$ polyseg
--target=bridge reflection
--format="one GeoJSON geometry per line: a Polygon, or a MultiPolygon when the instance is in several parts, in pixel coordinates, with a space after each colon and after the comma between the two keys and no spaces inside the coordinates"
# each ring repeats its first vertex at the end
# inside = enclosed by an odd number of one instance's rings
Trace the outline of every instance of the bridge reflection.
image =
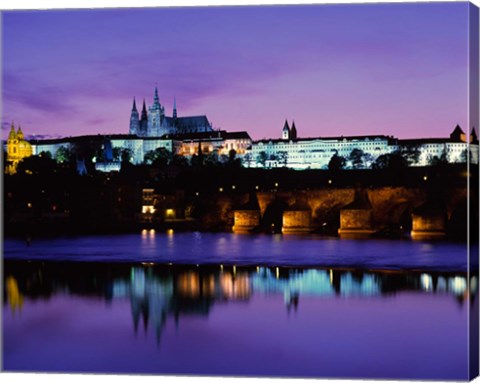
{"type": "Polygon", "coordinates": [[[308,297],[346,299],[389,295],[407,292],[426,294],[449,294],[461,304],[472,302],[477,290],[478,281],[475,275],[468,282],[466,273],[397,271],[366,271],[333,269],[285,268],[258,266],[241,267],[217,265],[201,266],[142,264],[129,265],[115,264],[36,262],[16,262],[5,261],[4,303],[9,305],[13,312],[20,310],[25,299],[48,298],[57,294],[93,296],[103,299],[110,304],[122,300],[130,300],[134,332],[138,332],[141,325],[146,332],[149,326],[153,327],[158,343],[168,318],[172,318],[177,327],[182,316],[196,315],[207,316],[214,305],[230,302],[246,302],[256,295],[282,295],[287,311],[301,309],[301,297],[308,297]]]}

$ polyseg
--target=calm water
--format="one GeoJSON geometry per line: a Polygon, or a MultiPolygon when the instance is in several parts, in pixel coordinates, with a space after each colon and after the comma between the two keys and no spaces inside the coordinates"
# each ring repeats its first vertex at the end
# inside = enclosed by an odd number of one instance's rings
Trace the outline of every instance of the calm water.
{"type": "Polygon", "coordinates": [[[34,239],[29,247],[25,241],[5,240],[5,259],[91,261],[114,262],[137,262],[141,261],[148,262],[186,264],[229,264],[248,265],[321,266],[330,267],[334,266],[382,269],[417,269],[463,271],[467,271],[467,249],[465,244],[442,242],[425,242],[405,240],[351,240],[310,236],[254,235],[195,233],[157,233],[145,230],[140,234],[135,235],[97,236],[89,236],[50,240],[34,239]]]}
{"type": "Polygon", "coordinates": [[[365,241],[323,240],[313,237],[238,236],[223,234],[156,234],[147,232],[136,236],[88,237],[57,240],[34,240],[30,246],[20,241],[5,241],[5,252],[3,324],[4,342],[4,369],[12,371],[55,371],[274,376],[353,377],[407,379],[468,379],[468,314],[471,309],[478,310],[477,279],[467,280],[465,245],[398,241],[365,241]]]}

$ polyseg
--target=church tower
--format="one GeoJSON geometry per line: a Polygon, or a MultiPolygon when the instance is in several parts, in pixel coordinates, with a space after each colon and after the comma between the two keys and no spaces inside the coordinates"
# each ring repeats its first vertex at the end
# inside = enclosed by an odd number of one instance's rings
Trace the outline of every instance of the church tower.
{"type": "Polygon", "coordinates": [[[295,124],[295,123],[293,120],[292,125],[290,132],[290,137],[288,137],[292,140],[296,140],[297,138],[297,132],[295,124]]]}
{"type": "Polygon", "coordinates": [[[134,135],[140,135],[140,126],[139,115],[136,106],[135,98],[134,97],[132,110],[131,113],[129,134],[134,135]]]}
{"type": "Polygon", "coordinates": [[[148,123],[148,127],[147,136],[161,136],[161,128],[164,122],[164,110],[159,101],[158,90],[155,86],[154,99],[153,105],[149,108],[148,123]]]}
{"type": "Polygon", "coordinates": [[[143,100],[143,105],[141,114],[140,125],[140,134],[138,135],[145,136],[147,135],[148,125],[148,117],[146,107],[145,100],[143,100]]]}
{"type": "Polygon", "coordinates": [[[172,116],[175,121],[177,118],[177,112],[176,101],[176,97],[174,97],[173,115],[172,116]]]}
{"type": "Polygon", "coordinates": [[[286,121],[285,119],[285,123],[282,132],[282,139],[287,140],[290,138],[290,130],[287,119],[286,121]]]}

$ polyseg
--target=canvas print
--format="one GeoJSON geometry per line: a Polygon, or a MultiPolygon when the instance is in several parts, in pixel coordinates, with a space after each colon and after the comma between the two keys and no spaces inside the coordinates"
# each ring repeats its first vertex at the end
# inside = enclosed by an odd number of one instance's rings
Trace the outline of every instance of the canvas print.
{"type": "Polygon", "coordinates": [[[470,380],[478,375],[478,237],[479,9],[469,2],[334,4],[2,11],[2,99],[3,239],[2,370],[10,372],[37,372],[418,380],[470,380]]]}

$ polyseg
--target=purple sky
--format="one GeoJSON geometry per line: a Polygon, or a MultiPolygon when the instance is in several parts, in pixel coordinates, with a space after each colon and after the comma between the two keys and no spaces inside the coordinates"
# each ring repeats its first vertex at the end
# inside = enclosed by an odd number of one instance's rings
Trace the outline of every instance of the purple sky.
{"type": "Polygon", "coordinates": [[[294,120],[300,137],[343,135],[386,134],[401,137],[447,137],[458,122],[467,131],[468,19],[469,3],[381,4],[183,8],[58,11],[8,11],[3,14],[3,138],[12,120],[20,124],[27,135],[63,136],[104,133],[127,133],[133,96],[139,105],[144,97],[148,105],[152,103],[154,87],[158,84],[160,100],[170,116],[175,95],[179,116],[206,114],[215,127],[231,131],[247,130],[254,139],[279,137],[285,119],[294,120]]]}

